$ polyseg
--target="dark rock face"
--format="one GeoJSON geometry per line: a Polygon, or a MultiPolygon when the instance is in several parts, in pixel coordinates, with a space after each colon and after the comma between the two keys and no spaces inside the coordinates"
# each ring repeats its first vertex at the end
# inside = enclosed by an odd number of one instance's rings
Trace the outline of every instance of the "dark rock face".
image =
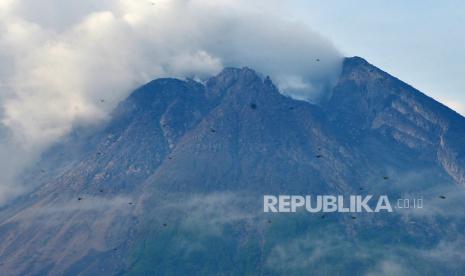
{"type": "Polygon", "coordinates": [[[415,160],[438,163],[458,184],[464,184],[463,157],[463,151],[465,128],[463,117],[408,85],[369,64],[364,60],[358,57],[345,60],[343,72],[338,84],[334,89],[332,97],[326,107],[333,123],[339,126],[347,134],[348,140],[360,144],[369,146],[373,139],[384,140],[379,152],[366,152],[370,154],[391,154],[393,159],[398,159],[400,151],[386,151],[397,146],[405,147],[406,156],[414,157],[404,165],[415,164],[415,160]]]}
{"type": "Polygon", "coordinates": [[[0,248],[0,271],[11,275],[38,274],[90,275],[109,274],[161,275],[166,274],[238,274],[278,275],[285,273],[300,275],[310,271],[316,274],[368,274],[397,273],[442,274],[464,272],[463,257],[457,247],[465,242],[460,204],[465,182],[465,118],[358,57],[345,59],[340,78],[329,99],[320,105],[294,100],[280,94],[269,78],[263,78],[249,68],[229,68],[202,84],[191,80],[159,79],[140,87],[115,109],[110,120],[97,131],[76,130],[69,137],[46,152],[33,173],[44,167],[54,168],[41,177],[36,190],[0,210],[0,236],[3,242],[0,248]],[[262,198],[266,194],[387,194],[391,196],[419,195],[430,201],[433,211],[442,210],[437,204],[438,193],[449,195],[438,200],[456,200],[449,207],[453,214],[437,212],[418,215],[408,213],[372,214],[328,214],[324,216],[307,214],[263,214],[262,198]],[[453,252],[444,258],[441,253],[453,252]]]}

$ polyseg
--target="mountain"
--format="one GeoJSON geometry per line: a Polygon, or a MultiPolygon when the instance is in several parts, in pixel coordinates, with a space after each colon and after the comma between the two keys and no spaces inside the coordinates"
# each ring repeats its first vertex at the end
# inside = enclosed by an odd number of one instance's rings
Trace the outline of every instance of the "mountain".
{"type": "Polygon", "coordinates": [[[203,83],[166,78],[152,81],[136,90],[112,112],[111,119],[95,129],[76,128],[69,136],[51,147],[23,178],[37,188],[0,209],[0,272],[9,275],[272,275],[292,274],[341,275],[364,274],[462,275],[465,271],[463,204],[465,177],[465,118],[359,57],[344,59],[340,77],[327,99],[318,104],[295,100],[281,94],[271,80],[248,68],[228,68],[203,83]],[[425,208],[400,210],[390,213],[326,213],[263,213],[263,195],[388,195],[392,198],[422,199],[425,208]]]}

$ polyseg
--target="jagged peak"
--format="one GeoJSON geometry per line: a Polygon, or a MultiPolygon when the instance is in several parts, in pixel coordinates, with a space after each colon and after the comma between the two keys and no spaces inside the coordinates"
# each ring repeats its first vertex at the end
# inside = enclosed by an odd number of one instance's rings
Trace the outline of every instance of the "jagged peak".
{"type": "Polygon", "coordinates": [[[171,94],[177,91],[183,91],[189,88],[201,86],[201,84],[191,79],[183,80],[175,78],[159,78],[151,81],[141,86],[132,93],[129,98],[138,99],[143,99],[147,97],[152,97],[159,93],[164,94],[171,94]]]}
{"type": "Polygon", "coordinates": [[[248,87],[253,86],[261,86],[268,87],[264,90],[279,93],[277,89],[271,80],[269,76],[265,76],[252,69],[249,67],[244,67],[240,68],[234,67],[226,67],[217,75],[208,79],[205,84],[208,92],[207,97],[213,98],[222,97],[225,95],[224,91],[228,91],[231,87],[236,86],[242,87],[241,91],[235,91],[240,93],[238,94],[249,94],[251,90],[248,90],[248,87]]]}
{"type": "Polygon", "coordinates": [[[223,68],[223,69],[219,74],[219,75],[224,74],[231,74],[231,73],[235,74],[239,74],[243,73],[247,74],[248,73],[257,74],[256,71],[249,67],[245,66],[241,68],[237,67],[227,67],[223,68]]]}
{"type": "Polygon", "coordinates": [[[355,56],[351,57],[346,57],[343,62],[344,66],[355,65],[371,65],[371,64],[367,62],[364,58],[358,56],[355,56]]]}
{"type": "Polygon", "coordinates": [[[137,89],[136,88],[135,92],[143,90],[145,90],[159,86],[164,86],[179,85],[183,85],[187,82],[185,81],[180,79],[174,78],[157,78],[143,85],[137,89]]]}
{"type": "Polygon", "coordinates": [[[395,81],[400,85],[405,87],[414,88],[412,87],[386,72],[380,69],[366,60],[357,56],[345,58],[343,62],[343,66],[339,82],[343,82],[346,80],[351,80],[357,83],[362,83],[371,82],[380,79],[395,81]]]}
{"type": "Polygon", "coordinates": [[[379,72],[377,73],[384,72],[380,70],[375,66],[371,64],[366,60],[360,57],[356,56],[352,57],[349,57],[345,58],[343,62],[342,75],[347,75],[352,72],[379,72]]]}
{"type": "Polygon", "coordinates": [[[210,80],[220,80],[224,82],[233,82],[241,79],[245,81],[251,81],[262,80],[262,78],[260,74],[259,74],[254,70],[248,67],[236,68],[238,67],[226,67],[217,75],[211,78],[210,80]]]}

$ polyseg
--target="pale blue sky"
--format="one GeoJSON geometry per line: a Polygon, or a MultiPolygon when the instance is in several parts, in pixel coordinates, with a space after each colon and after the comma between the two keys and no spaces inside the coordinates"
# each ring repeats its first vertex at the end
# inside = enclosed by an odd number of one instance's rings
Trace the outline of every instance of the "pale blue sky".
{"type": "Polygon", "coordinates": [[[423,92],[465,114],[465,1],[434,1],[430,0],[390,1],[353,1],[341,0],[335,1],[297,0],[292,3],[291,12],[295,17],[308,23],[312,28],[328,38],[347,56],[359,55],[384,70],[412,85],[423,92]]]}

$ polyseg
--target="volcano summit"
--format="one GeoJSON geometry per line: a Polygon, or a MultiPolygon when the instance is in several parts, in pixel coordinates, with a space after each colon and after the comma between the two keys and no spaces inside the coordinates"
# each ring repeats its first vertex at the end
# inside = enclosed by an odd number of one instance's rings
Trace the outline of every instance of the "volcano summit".
{"type": "Polygon", "coordinates": [[[5,206],[0,210],[0,271],[6,275],[191,275],[275,275],[331,274],[346,275],[374,273],[381,266],[394,263],[403,272],[421,275],[465,274],[462,247],[465,243],[465,224],[463,219],[465,174],[465,118],[359,57],[345,58],[339,79],[324,101],[318,104],[295,100],[281,94],[271,80],[248,68],[228,68],[204,82],[166,78],[152,81],[137,89],[112,112],[110,120],[96,129],[75,128],[69,136],[52,146],[24,176],[24,180],[35,184],[35,189],[5,206]],[[263,213],[263,196],[280,194],[361,195],[385,195],[395,198],[411,195],[424,197],[424,207],[421,211],[357,213],[357,217],[342,213],[321,215],[296,213],[288,215],[263,213]]]}

